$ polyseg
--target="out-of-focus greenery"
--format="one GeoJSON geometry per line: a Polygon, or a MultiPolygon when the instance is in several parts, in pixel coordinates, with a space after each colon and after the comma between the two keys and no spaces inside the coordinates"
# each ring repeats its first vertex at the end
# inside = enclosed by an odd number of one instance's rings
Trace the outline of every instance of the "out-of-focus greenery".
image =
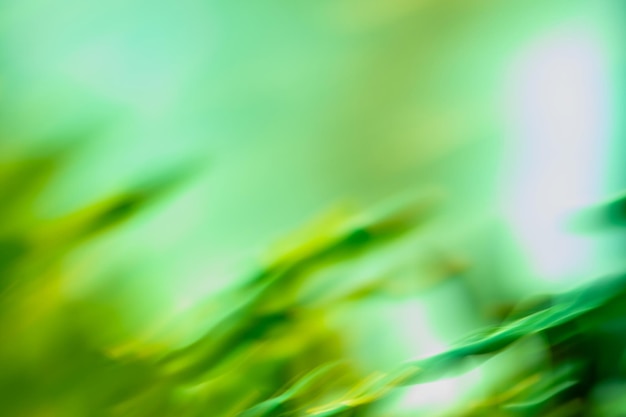
{"type": "Polygon", "coordinates": [[[593,205],[624,188],[623,171],[623,4],[618,0],[529,0],[518,2],[487,0],[213,0],[76,2],[71,0],[4,0],[0,6],[0,417],[167,416],[354,416],[358,417],[463,416],[576,416],[621,417],[625,410],[624,276],[594,280],[623,262],[624,197],[593,205]],[[200,175],[188,155],[210,161],[207,175],[200,175]]]}
{"type": "MultiPolygon", "coordinates": [[[[297,302],[299,289],[313,269],[358,254],[406,229],[417,213],[409,212],[352,226],[304,247],[298,252],[272,263],[241,287],[219,298],[220,312],[226,314],[201,338],[180,350],[124,353],[118,351],[131,335],[124,331],[124,317],[104,300],[68,300],[64,294],[61,261],[74,247],[120,224],[169,189],[181,175],[177,172],[57,219],[42,221],[33,218],[33,204],[64,157],[62,152],[2,161],[3,212],[0,266],[2,274],[1,314],[3,341],[0,358],[3,414],[18,416],[56,415],[71,416],[104,415],[229,415],[273,394],[312,366],[342,359],[339,336],[327,330],[320,319],[325,307],[312,308],[297,302]]],[[[358,380],[356,373],[345,366],[334,374],[342,377],[333,382],[345,387],[358,380]]]]}
{"type": "MultiPolygon", "coordinates": [[[[610,388],[624,380],[623,355],[626,344],[623,332],[626,315],[626,279],[622,276],[604,279],[574,290],[512,309],[506,318],[436,355],[399,364],[383,371],[366,372],[355,363],[344,348],[345,338],[327,325],[327,317],[336,307],[384,295],[390,279],[357,284],[339,294],[331,289],[312,291],[306,286],[320,277],[319,271],[358,257],[370,257],[374,251],[424,225],[437,209],[436,200],[426,197],[378,215],[344,220],[270,262],[247,280],[209,301],[218,315],[207,316],[208,331],[183,347],[125,346],[133,340],[132,332],[125,330],[125,317],[106,297],[75,299],[64,293],[63,258],[80,244],[118,226],[180,182],[180,170],[57,219],[42,221],[32,216],[33,204],[68,151],[61,151],[2,160],[0,182],[4,200],[0,245],[1,292],[0,297],[0,378],[2,415],[13,416],[258,416],[376,416],[399,415],[393,401],[401,387],[424,384],[470,371],[486,360],[534,338],[543,340],[539,352],[522,345],[521,358],[527,365],[488,390],[473,393],[472,400],[442,412],[446,415],[486,416],[617,415],[626,411],[610,388]],[[548,362],[536,361],[542,355],[548,362]]],[[[446,281],[436,280],[418,290],[428,291],[446,281]]],[[[614,214],[615,201],[606,208],[614,214]]]]}

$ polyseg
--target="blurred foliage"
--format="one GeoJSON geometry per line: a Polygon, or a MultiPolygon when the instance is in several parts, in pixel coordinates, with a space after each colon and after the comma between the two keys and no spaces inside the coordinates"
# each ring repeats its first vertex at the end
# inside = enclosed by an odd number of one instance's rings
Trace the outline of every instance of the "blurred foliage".
{"type": "Polygon", "coordinates": [[[622,227],[626,226],[626,195],[622,195],[607,202],[585,210],[577,214],[572,221],[574,230],[587,233],[602,231],[613,228],[622,227]]]}
{"type": "MultiPolygon", "coordinates": [[[[623,149],[620,113],[623,60],[623,5],[616,0],[574,0],[507,2],[488,0],[348,0],[312,2],[270,1],[44,2],[40,0],[4,0],[0,22],[0,417],[316,417],[483,417],[570,416],[623,417],[626,413],[626,276],[617,274],[569,289],[545,281],[584,277],[583,265],[601,271],[609,255],[624,259],[618,244],[598,256],[577,248],[557,225],[561,212],[599,198],[591,188],[605,181],[622,188],[623,149]],[[127,235],[149,210],[156,210],[195,175],[197,166],[185,162],[171,169],[154,168],[188,154],[211,154],[216,168],[203,190],[129,240],[127,235]],[[222,268],[235,258],[237,277],[244,257],[344,196],[363,205],[304,228],[250,272],[220,286],[222,268]],[[405,190],[434,185],[453,200],[444,206],[434,195],[412,196],[380,211],[373,203],[405,190]],[[137,258],[133,245],[160,249],[135,262],[151,265],[118,269],[117,251],[137,258]],[[475,331],[455,343],[428,334],[459,322],[447,336],[475,331]],[[191,283],[172,264],[183,265],[195,255],[191,283]],[[86,124],[94,127],[69,139],[67,131],[86,124]],[[165,312],[142,311],[148,302],[165,312]],[[52,193],[54,210],[43,209],[52,193]],[[84,256],[85,247],[104,256],[84,256]],[[77,144],[99,135],[103,141],[77,144]],[[174,293],[186,285],[191,295],[174,293]],[[405,317],[388,313],[395,306],[405,317]]],[[[626,222],[626,201],[623,195],[572,215],[571,228],[591,239],[596,232],[621,232],[626,222]]]]}
{"type": "MultiPolygon", "coordinates": [[[[427,223],[437,207],[433,198],[422,198],[380,214],[349,218],[314,235],[269,262],[252,276],[208,301],[220,315],[206,318],[208,330],[194,341],[182,347],[123,349],[134,337],[127,329],[123,312],[101,297],[69,297],[64,291],[63,258],[79,245],[119,226],[188,177],[188,169],[180,169],[59,218],[42,220],[36,216],[37,199],[70,152],[68,148],[33,156],[4,158],[0,165],[2,212],[0,223],[0,399],[3,415],[14,417],[63,416],[177,416],[400,416],[392,401],[399,389],[465,373],[528,339],[540,338],[548,364],[536,362],[537,351],[523,350],[529,365],[452,411],[441,410],[442,415],[485,416],[619,416],[626,410],[610,388],[624,381],[626,277],[622,275],[599,280],[587,286],[511,307],[506,318],[436,355],[400,364],[393,370],[369,373],[357,366],[344,346],[344,336],[326,323],[334,308],[384,294],[388,279],[359,284],[334,297],[316,297],[320,292],[306,294],[306,285],[320,275],[315,273],[356,257],[369,257],[378,249],[427,223]]],[[[420,289],[426,292],[443,281],[434,280],[420,289]]]]}
{"type": "MultiPolygon", "coordinates": [[[[0,417],[247,417],[580,416],[621,417],[626,414],[626,278],[620,274],[554,294],[523,298],[552,286],[535,287],[551,278],[581,278],[580,264],[604,271],[600,256],[582,260],[590,251],[577,251],[555,223],[562,212],[591,195],[587,187],[622,169],[621,142],[604,149],[619,121],[609,121],[621,86],[623,7],[617,0],[496,2],[492,0],[245,1],[115,2],[85,3],[8,0],[3,3],[0,30],[0,135],[8,131],[14,143],[44,138],[32,151],[19,152],[0,142],[0,417]],[[124,236],[100,252],[125,252],[133,245],[158,246],[142,271],[110,268],[80,252],[129,229],[197,173],[188,162],[131,186],[129,180],[190,153],[216,156],[210,195],[195,196],[139,233],[135,241],[124,236]],[[351,196],[366,208],[336,213],[302,229],[252,271],[219,287],[221,264],[212,269],[205,264],[233,257],[238,269],[251,247],[262,246],[326,204],[351,196]],[[189,295],[168,299],[186,312],[177,315],[156,293],[183,286],[180,271],[166,267],[192,252],[204,262],[192,262],[203,282],[187,283],[189,295]],[[451,322],[460,323],[450,334],[483,327],[454,344],[432,343],[438,348],[404,357],[410,341],[428,345],[429,325],[440,330],[451,322]],[[400,201],[383,211],[370,208],[385,197],[432,183],[453,197],[445,206],[432,194],[400,201]],[[65,132],[98,120],[106,122],[68,144],[65,132]],[[75,160],[79,142],[95,134],[105,138],[75,160]],[[135,322],[148,300],[157,312],[146,313],[148,330],[135,322]],[[124,301],[126,287],[139,273],[147,276],[124,301]],[[51,190],[56,194],[56,212],[42,209],[51,190]],[[525,241],[522,263],[512,247],[525,241]],[[173,244],[182,234],[195,235],[179,246],[173,244]],[[365,326],[371,337],[354,337],[365,326]],[[536,268],[554,260],[557,269],[536,268]],[[389,306],[401,306],[399,314],[388,314],[389,306]]],[[[624,195],[576,214],[571,227],[580,232],[615,231],[626,224],[624,195]]]]}

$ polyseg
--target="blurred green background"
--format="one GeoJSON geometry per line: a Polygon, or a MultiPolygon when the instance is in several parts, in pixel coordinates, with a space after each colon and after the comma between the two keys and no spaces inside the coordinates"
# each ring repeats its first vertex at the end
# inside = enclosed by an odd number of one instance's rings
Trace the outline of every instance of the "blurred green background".
{"type": "MultiPolygon", "coordinates": [[[[378,251],[324,267],[303,297],[336,291],[384,277],[401,282],[389,291],[406,296],[377,296],[330,311],[327,326],[344,337],[348,356],[367,372],[443,351],[475,328],[496,323],[521,300],[538,295],[566,291],[623,266],[623,231],[579,233],[572,221],[580,210],[611,198],[624,189],[622,91],[624,6],[617,0],[492,1],[482,0],[198,1],[79,1],[5,0],[0,5],[0,157],[6,164],[55,151],[59,146],[69,151],[46,185],[14,215],[5,215],[6,230],[39,230],[39,224],[53,223],[108,196],[121,195],[149,178],[182,166],[194,170],[186,182],[115,229],[73,246],[55,260],[61,302],[106,306],[111,312],[84,320],[96,339],[107,332],[108,313],[119,316],[123,333],[110,321],[113,344],[121,351],[161,351],[181,347],[197,339],[230,305],[206,307],[209,297],[228,291],[305,240],[315,239],[356,216],[376,213],[390,201],[417,198],[437,201],[427,223],[378,251]],[[449,276],[460,277],[415,296],[414,291],[449,276]]],[[[424,400],[443,403],[462,396],[463,388],[500,369],[494,365],[479,378],[420,391],[424,400]]],[[[9,206],[19,193],[7,188],[2,205],[9,206]]],[[[313,359],[304,369],[323,364],[313,359]]],[[[32,254],[31,264],[45,255],[32,254]]],[[[82,415],[78,414],[17,414],[12,415],[82,415]]]]}

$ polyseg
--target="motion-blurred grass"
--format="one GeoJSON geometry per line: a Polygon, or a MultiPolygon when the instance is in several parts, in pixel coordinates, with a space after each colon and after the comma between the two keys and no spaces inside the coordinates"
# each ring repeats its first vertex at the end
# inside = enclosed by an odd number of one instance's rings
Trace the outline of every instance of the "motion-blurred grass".
{"type": "MultiPolygon", "coordinates": [[[[425,383],[472,369],[491,356],[539,336],[539,348],[521,344],[520,358],[527,366],[512,366],[506,382],[493,385],[487,373],[483,390],[472,389],[473,400],[459,405],[452,401],[438,411],[458,415],[591,415],[618,415],[623,411],[617,397],[609,391],[615,410],[598,414],[607,401],[594,398],[608,385],[622,383],[623,374],[624,277],[605,279],[579,290],[535,302],[494,321],[496,327],[485,329],[447,350],[424,359],[409,361],[372,372],[360,367],[345,347],[346,334],[329,325],[328,319],[337,308],[381,297],[409,297],[417,302],[419,295],[443,284],[463,270],[458,267],[442,268],[438,280],[405,286],[401,294],[388,293],[398,276],[355,283],[339,291],[335,282],[314,291],[306,285],[320,278],[320,271],[346,262],[355,257],[370,257],[387,242],[400,239],[416,227],[422,227],[436,211],[436,201],[429,195],[376,216],[335,221],[335,225],[317,229],[315,236],[265,265],[244,282],[208,302],[217,306],[203,319],[209,324],[205,333],[183,347],[163,346],[156,348],[133,343],[134,335],[126,327],[124,313],[106,293],[76,300],[64,293],[63,260],[72,249],[123,223],[169,189],[181,176],[177,171],[57,219],[42,221],[32,217],[34,201],[63,161],[65,150],[2,160],[2,191],[10,196],[3,207],[0,270],[2,274],[0,382],[3,414],[9,416],[171,416],[386,415],[400,412],[392,406],[399,387],[425,383]]],[[[622,201],[606,204],[608,222],[624,216],[613,208],[622,201]]]]}
{"type": "Polygon", "coordinates": [[[624,234],[623,162],[622,77],[621,4],[617,1],[373,1],[112,2],[99,4],[8,0],[0,9],[0,417],[149,416],[581,416],[620,416],[624,414],[624,276],[624,234]]]}

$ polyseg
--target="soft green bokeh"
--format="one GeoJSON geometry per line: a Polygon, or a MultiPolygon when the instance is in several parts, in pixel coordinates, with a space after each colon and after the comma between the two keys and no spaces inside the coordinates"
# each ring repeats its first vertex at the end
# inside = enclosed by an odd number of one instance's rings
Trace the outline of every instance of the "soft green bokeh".
{"type": "MultiPolygon", "coordinates": [[[[156,1],[79,1],[5,0],[0,6],[0,151],[3,162],[19,160],[66,142],[72,150],[47,187],[41,189],[20,221],[35,229],[111,195],[120,195],[148,178],[183,164],[201,168],[171,195],[152,204],[119,228],[74,246],[58,260],[59,298],[88,306],[101,302],[121,317],[119,329],[102,330],[113,339],[132,339],[120,350],[177,348],[198,338],[227,307],[206,300],[228,290],[301,242],[311,239],[356,216],[377,213],[378,208],[402,195],[437,196],[436,214],[424,226],[381,249],[322,269],[303,294],[328,294],[385,278],[396,283],[377,296],[324,311],[324,330],[341,333],[348,356],[367,372],[390,368],[403,361],[441,352],[474,328],[496,322],[523,298],[565,290],[623,266],[622,233],[575,234],[569,220],[579,209],[605,201],[623,189],[623,52],[623,7],[618,0],[494,1],[490,0],[156,1]],[[313,221],[299,236],[292,233],[313,221]]],[[[489,381],[493,370],[480,370],[467,381],[489,381]]],[[[469,382],[452,382],[449,388],[458,399],[469,382]]],[[[424,396],[445,404],[449,397],[424,396]]],[[[15,192],[0,196],[11,201],[15,192]]],[[[507,362],[515,374],[515,360],[507,362]]]]}

